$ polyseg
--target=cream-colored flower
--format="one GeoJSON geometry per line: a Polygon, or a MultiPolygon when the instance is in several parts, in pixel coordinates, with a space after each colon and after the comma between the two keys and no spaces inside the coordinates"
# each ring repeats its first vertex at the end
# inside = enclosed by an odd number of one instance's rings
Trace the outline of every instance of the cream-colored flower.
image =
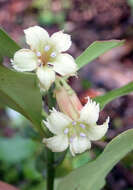
{"type": "Polygon", "coordinates": [[[71,40],[70,36],[71,35],[65,34],[61,31],[55,33],[50,37],[46,30],[38,26],[34,26],[24,30],[24,32],[26,37],[26,41],[28,45],[29,45],[31,49],[22,49],[16,52],[12,61],[12,64],[15,70],[22,72],[27,71],[35,71],[37,74],[38,79],[39,77],[40,85],[44,88],[42,89],[48,90],[51,84],[55,81],[56,73],[60,74],[62,76],[68,76],[75,75],[75,74],[77,70],[77,66],[72,56],[66,53],[60,53],[69,49],[71,45],[71,40]]]}
{"type": "Polygon", "coordinates": [[[43,121],[47,127],[55,136],[54,136],[50,138],[44,138],[43,141],[49,149],[50,149],[54,152],[61,152],[65,150],[69,147],[70,147],[70,152],[71,152],[73,156],[78,153],[81,153],[91,148],[91,141],[95,141],[100,139],[104,136],[108,129],[109,118],[101,125],[97,125],[96,123],[98,119],[100,110],[99,108],[99,104],[97,104],[89,98],[87,103],[79,112],[79,118],[76,120],[71,119],[71,118],[63,113],[59,112],[54,109],[52,110],[50,115],[48,116],[47,121],[43,121]]]}

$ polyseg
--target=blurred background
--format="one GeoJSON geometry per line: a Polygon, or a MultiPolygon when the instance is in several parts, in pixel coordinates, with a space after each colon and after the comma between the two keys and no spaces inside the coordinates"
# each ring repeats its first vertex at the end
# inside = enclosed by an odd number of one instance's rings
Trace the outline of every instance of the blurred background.
{"type": "MultiPolygon", "coordinates": [[[[133,0],[47,0],[0,0],[0,26],[6,30],[15,41],[25,48],[25,42],[23,30],[28,27],[35,25],[39,25],[45,28],[51,34],[59,30],[63,29],[72,36],[73,45],[69,51],[69,53],[76,57],[95,40],[125,39],[126,41],[125,45],[114,49],[105,54],[98,59],[84,67],[80,72],[80,77],[76,79],[72,78],[70,79],[70,83],[77,93],[83,104],[86,102],[85,96],[95,97],[108,91],[122,86],[133,80],[133,0]]],[[[46,172],[45,170],[44,153],[44,146],[38,142],[37,133],[32,129],[31,125],[24,117],[10,109],[0,107],[0,180],[13,185],[23,190],[44,190],[46,172]]],[[[73,169],[81,166],[85,163],[89,162],[99,155],[110,140],[122,132],[133,127],[133,94],[122,97],[112,102],[102,111],[99,123],[103,122],[108,115],[111,117],[110,128],[105,138],[99,142],[93,143],[93,147],[90,151],[72,158],[68,153],[65,160],[59,166],[56,173],[57,181],[63,176],[67,174],[73,169]]],[[[104,190],[133,190],[133,153],[130,153],[118,164],[115,167],[107,177],[107,183],[104,190]]],[[[0,186],[0,190],[4,189],[0,186]]]]}

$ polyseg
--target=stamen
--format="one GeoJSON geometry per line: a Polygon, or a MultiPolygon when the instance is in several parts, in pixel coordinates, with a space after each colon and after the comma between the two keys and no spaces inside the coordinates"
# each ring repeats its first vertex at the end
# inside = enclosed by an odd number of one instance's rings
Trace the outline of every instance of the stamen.
{"type": "Polygon", "coordinates": [[[54,52],[52,52],[50,56],[53,58],[56,57],[56,53],[54,52]]]}
{"type": "Polygon", "coordinates": [[[85,128],[87,127],[85,125],[81,123],[80,126],[80,127],[84,129],[85,128]]]}
{"type": "Polygon", "coordinates": [[[67,127],[64,131],[64,134],[66,134],[70,131],[69,130],[67,127]]]}
{"type": "Polygon", "coordinates": [[[76,120],[75,122],[74,120],[72,123],[73,126],[77,124],[76,120]]]}
{"type": "Polygon", "coordinates": [[[86,137],[86,134],[81,132],[80,135],[82,137],[86,137]]]}
{"type": "Polygon", "coordinates": [[[45,52],[49,51],[50,47],[51,46],[47,45],[44,47],[44,51],[47,51],[45,52]]]}
{"type": "Polygon", "coordinates": [[[40,54],[42,53],[38,52],[35,54],[39,57],[42,55],[40,54]]]}
{"type": "Polygon", "coordinates": [[[73,141],[73,137],[72,137],[69,139],[70,143],[74,142],[73,141]]]}

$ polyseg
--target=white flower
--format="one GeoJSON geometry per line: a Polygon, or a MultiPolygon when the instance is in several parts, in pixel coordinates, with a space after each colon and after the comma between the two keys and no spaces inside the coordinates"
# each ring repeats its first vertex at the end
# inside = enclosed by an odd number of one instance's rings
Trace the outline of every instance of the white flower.
{"type": "Polygon", "coordinates": [[[99,104],[97,104],[88,98],[88,101],[86,105],[79,112],[79,118],[75,121],[73,120],[68,116],[64,114],[53,109],[47,119],[48,120],[44,122],[46,126],[55,136],[54,136],[50,138],[44,138],[43,141],[49,149],[50,149],[54,152],[61,152],[65,150],[69,147],[71,152],[73,156],[78,153],[81,153],[91,148],[91,141],[99,140],[100,139],[104,136],[108,129],[109,118],[101,125],[97,125],[96,123],[98,119],[100,110],[99,108],[99,104]]]}
{"type": "Polygon", "coordinates": [[[57,73],[61,75],[62,76],[68,76],[75,75],[75,74],[77,70],[77,66],[72,56],[66,53],[60,53],[69,49],[71,45],[71,40],[70,36],[71,35],[65,34],[61,31],[55,33],[50,37],[46,30],[38,26],[34,26],[24,30],[24,32],[26,37],[26,41],[28,45],[29,45],[31,49],[22,49],[16,52],[12,61],[13,68],[21,72],[28,71],[34,71],[36,72],[40,82],[40,86],[41,86],[46,90],[48,90],[50,86],[55,80],[55,73],[57,73]]]}

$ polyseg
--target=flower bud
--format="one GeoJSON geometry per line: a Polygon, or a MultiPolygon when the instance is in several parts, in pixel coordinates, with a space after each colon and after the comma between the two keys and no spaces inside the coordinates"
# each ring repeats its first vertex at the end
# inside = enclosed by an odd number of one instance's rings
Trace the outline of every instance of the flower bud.
{"type": "Polygon", "coordinates": [[[56,98],[60,111],[61,111],[66,114],[74,120],[78,119],[79,117],[79,111],[81,110],[82,106],[82,105],[79,99],[76,94],[71,88],[69,85],[69,90],[67,87],[67,89],[63,86],[55,90],[55,94],[56,98]]]}
{"type": "Polygon", "coordinates": [[[69,97],[72,103],[76,110],[80,111],[82,108],[83,107],[76,93],[73,91],[71,95],[69,95],[69,97]]]}

